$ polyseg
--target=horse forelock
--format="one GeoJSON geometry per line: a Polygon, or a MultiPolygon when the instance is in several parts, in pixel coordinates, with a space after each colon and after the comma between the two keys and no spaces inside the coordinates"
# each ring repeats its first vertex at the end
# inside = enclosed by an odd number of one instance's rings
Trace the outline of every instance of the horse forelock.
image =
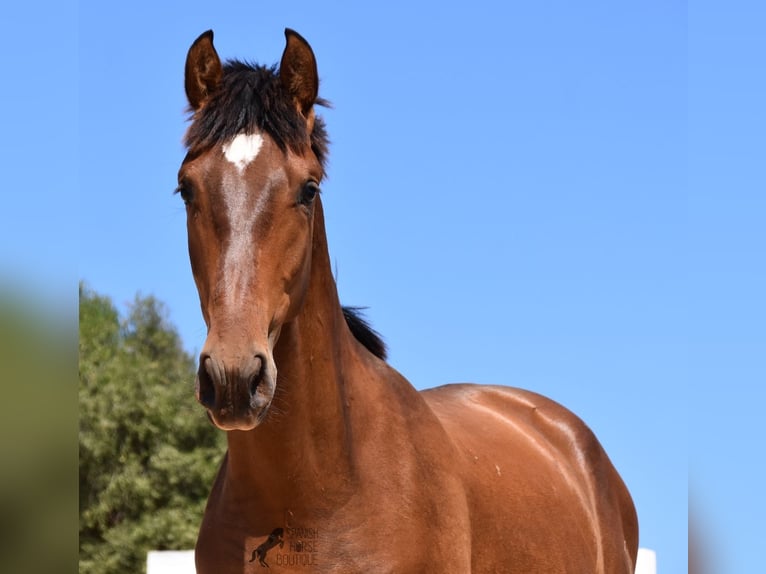
{"type": "MultiPolygon", "coordinates": [[[[190,156],[194,156],[218,144],[226,143],[241,134],[267,133],[284,152],[288,149],[303,155],[307,150],[307,141],[323,168],[326,163],[329,141],[322,117],[317,116],[309,135],[306,119],[301,115],[282,85],[275,66],[263,66],[232,59],[223,65],[223,75],[219,85],[203,108],[191,116],[192,122],[183,140],[190,156]]],[[[315,105],[330,106],[326,100],[318,98],[315,105]]]]}

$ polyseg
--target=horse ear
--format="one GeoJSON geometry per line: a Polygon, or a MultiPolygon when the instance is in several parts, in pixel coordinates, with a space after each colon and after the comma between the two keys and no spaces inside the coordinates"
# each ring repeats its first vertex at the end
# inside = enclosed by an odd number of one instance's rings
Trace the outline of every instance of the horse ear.
{"type": "Polygon", "coordinates": [[[193,111],[199,111],[207,102],[209,98],[221,81],[222,75],[222,68],[220,59],[213,45],[213,30],[208,30],[198,37],[188,51],[185,67],[185,88],[188,101],[193,111]]]}
{"type": "Polygon", "coordinates": [[[291,96],[300,113],[306,118],[309,124],[313,124],[313,106],[317,99],[319,82],[316,61],[312,49],[306,40],[293,30],[285,28],[286,46],[281,59],[279,75],[282,85],[291,96]]]}

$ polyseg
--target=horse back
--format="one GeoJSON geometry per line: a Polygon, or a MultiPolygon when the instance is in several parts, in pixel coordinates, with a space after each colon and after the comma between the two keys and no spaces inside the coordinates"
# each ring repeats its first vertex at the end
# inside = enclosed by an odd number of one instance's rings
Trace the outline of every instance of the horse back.
{"type": "Polygon", "coordinates": [[[422,392],[423,397],[439,419],[458,452],[457,471],[462,475],[468,499],[472,533],[472,571],[477,572],[593,572],[622,573],[633,572],[638,544],[638,529],[635,509],[627,489],[596,437],[583,421],[559,404],[538,394],[516,388],[461,384],[444,386],[422,392]]]}

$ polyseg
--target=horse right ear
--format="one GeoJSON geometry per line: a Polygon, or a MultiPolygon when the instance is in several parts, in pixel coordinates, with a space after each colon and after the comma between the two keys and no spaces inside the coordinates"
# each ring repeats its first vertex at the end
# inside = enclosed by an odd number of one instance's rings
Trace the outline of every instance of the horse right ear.
{"type": "Polygon", "coordinates": [[[314,118],[312,109],[317,99],[319,82],[315,57],[311,48],[307,41],[296,32],[290,29],[285,29],[286,44],[280,64],[279,73],[280,80],[286,91],[292,98],[298,110],[308,120],[310,132],[313,126],[314,118]]]}
{"type": "Polygon", "coordinates": [[[222,67],[220,59],[213,45],[213,30],[208,30],[198,37],[188,51],[185,67],[185,90],[191,109],[196,112],[204,106],[221,81],[222,75],[222,67]]]}

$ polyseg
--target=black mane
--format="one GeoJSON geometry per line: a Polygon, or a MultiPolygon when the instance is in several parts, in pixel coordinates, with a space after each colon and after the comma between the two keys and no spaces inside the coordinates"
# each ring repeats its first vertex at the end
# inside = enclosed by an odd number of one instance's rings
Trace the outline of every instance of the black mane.
{"type": "MultiPolygon", "coordinates": [[[[266,132],[284,152],[288,148],[299,154],[306,152],[306,143],[309,139],[305,118],[301,116],[283,86],[277,74],[276,66],[260,66],[232,59],[224,64],[221,83],[201,110],[192,117],[193,121],[185,137],[185,143],[192,157],[218,143],[223,143],[242,133],[266,132]]],[[[323,119],[317,115],[310,138],[311,148],[324,169],[329,143],[323,119]]],[[[319,98],[316,105],[329,106],[326,100],[319,98]]]]}
{"type": "Polygon", "coordinates": [[[366,347],[369,351],[382,360],[386,360],[387,356],[387,348],[381,337],[368,323],[361,313],[362,309],[358,307],[353,307],[343,306],[343,312],[346,322],[355,338],[366,347]]]}

